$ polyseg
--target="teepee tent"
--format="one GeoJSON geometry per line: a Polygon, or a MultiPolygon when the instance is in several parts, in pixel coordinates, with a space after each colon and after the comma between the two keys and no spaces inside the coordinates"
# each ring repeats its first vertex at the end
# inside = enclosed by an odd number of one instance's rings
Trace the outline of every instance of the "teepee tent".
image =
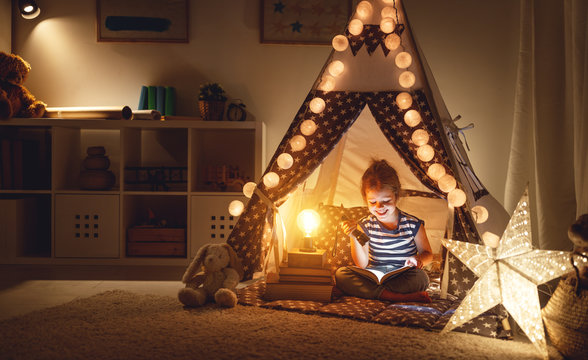
{"type": "MultiPolygon", "coordinates": [[[[460,139],[461,132],[448,112],[423,55],[414,39],[400,0],[360,1],[343,33],[333,38],[333,49],[269,163],[262,179],[256,184],[248,184],[246,191],[251,197],[227,241],[242,258],[247,276],[251,277],[255,272],[275,270],[287,248],[300,246],[296,220],[299,210],[325,205],[352,208],[365,206],[359,190],[361,176],[372,158],[388,160],[398,171],[403,190],[403,197],[398,207],[411,214],[423,218],[434,252],[442,252],[440,242],[443,237],[476,243],[491,241],[501,235],[509,219],[508,214],[488,192],[474,173],[460,139]]],[[[338,217],[329,222],[339,222],[338,217]]]]}

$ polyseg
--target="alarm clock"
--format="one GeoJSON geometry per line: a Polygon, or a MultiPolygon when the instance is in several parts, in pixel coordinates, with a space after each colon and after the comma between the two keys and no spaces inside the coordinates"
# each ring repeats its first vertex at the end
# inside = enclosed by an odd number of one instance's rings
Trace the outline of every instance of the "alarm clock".
{"type": "Polygon", "coordinates": [[[227,114],[227,116],[228,120],[233,121],[243,121],[247,118],[247,113],[245,109],[245,104],[243,104],[240,100],[236,100],[239,102],[235,102],[228,105],[227,114]]]}

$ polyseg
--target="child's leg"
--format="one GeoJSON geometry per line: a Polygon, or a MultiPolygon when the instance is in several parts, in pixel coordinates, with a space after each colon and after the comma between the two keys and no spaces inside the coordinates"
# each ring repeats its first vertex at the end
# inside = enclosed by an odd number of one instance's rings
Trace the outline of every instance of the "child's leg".
{"type": "Polygon", "coordinates": [[[381,287],[368,279],[345,267],[341,267],[335,272],[336,286],[343,292],[348,295],[364,298],[373,299],[377,299],[379,294],[381,291],[381,287]]]}
{"type": "Polygon", "coordinates": [[[426,291],[425,291],[428,286],[429,282],[428,276],[423,270],[414,268],[406,271],[398,276],[391,279],[386,282],[383,289],[378,296],[378,299],[395,302],[420,302],[429,303],[432,301],[426,291]]]}

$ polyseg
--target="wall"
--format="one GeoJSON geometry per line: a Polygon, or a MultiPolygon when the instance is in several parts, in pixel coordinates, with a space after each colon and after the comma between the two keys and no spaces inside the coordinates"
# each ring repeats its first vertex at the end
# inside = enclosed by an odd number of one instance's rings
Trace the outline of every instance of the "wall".
{"type": "MultiPolygon", "coordinates": [[[[29,61],[33,68],[26,85],[38,97],[52,106],[137,105],[140,85],[150,84],[175,86],[178,91],[178,114],[197,115],[196,98],[199,85],[206,81],[218,81],[225,87],[230,97],[242,99],[250,113],[268,125],[267,158],[271,157],[330,52],[330,46],[267,45],[259,43],[259,0],[240,0],[190,1],[190,43],[184,44],[97,43],[96,38],[94,1],[56,0],[37,0],[43,12],[38,19],[26,20],[16,16],[13,50],[29,61]]],[[[474,121],[475,128],[467,132],[467,140],[471,150],[469,156],[481,180],[499,201],[503,200],[513,109],[513,100],[518,38],[518,1],[498,0],[488,2],[457,0],[407,0],[407,8],[412,27],[431,67],[448,108],[453,116],[461,114],[460,127],[474,121]]]]}
{"type": "Polygon", "coordinates": [[[11,46],[10,48],[11,40],[11,24],[12,26],[10,8],[11,10],[11,0],[0,0],[0,51],[7,52],[11,52],[11,46]]]}

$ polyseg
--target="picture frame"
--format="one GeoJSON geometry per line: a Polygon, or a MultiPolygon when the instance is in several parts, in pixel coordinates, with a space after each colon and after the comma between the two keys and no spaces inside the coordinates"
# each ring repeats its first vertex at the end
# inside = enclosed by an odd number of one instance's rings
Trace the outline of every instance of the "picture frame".
{"type": "Polygon", "coordinates": [[[97,42],[155,42],[188,43],[189,19],[189,0],[175,0],[171,1],[151,0],[96,0],[97,30],[97,42]]]}
{"type": "Polygon", "coordinates": [[[292,0],[260,0],[260,42],[264,44],[295,44],[318,45],[330,45],[333,37],[343,32],[351,14],[352,0],[307,0],[303,2],[292,0]]]}

